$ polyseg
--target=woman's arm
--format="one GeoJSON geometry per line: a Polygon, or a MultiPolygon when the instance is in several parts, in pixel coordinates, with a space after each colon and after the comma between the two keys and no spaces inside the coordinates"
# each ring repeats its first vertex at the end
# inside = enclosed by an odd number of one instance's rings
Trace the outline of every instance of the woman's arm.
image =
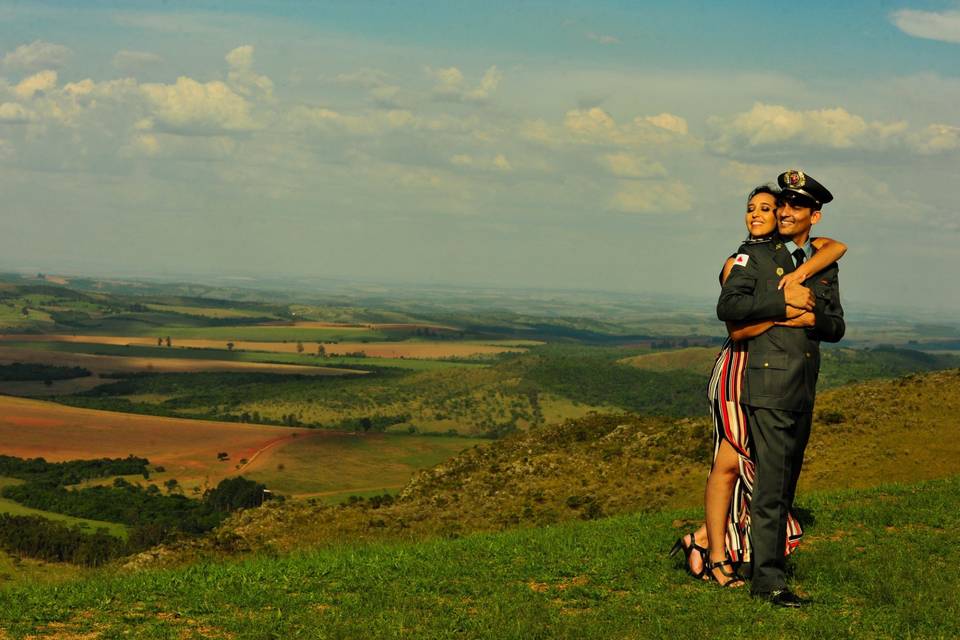
{"type": "MultiPolygon", "coordinates": [[[[746,340],[760,335],[774,326],[774,321],[764,320],[763,321],[743,322],[726,322],[728,334],[732,340],[737,341],[746,340]]],[[[734,258],[729,258],[724,265],[721,278],[722,282],[725,282],[731,271],[734,265],[734,258]]]]}
{"type": "Polygon", "coordinates": [[[844,243],[828,238],[814,238],[810,241],[817,250],[811,258],[798,267],[795,271],[785,275],[780,281],[778,288],[782,289],[791,284],[801,284],[809,277],[837,261],[845,254],[847,247],[844,243]]]}
{"type": "Polygon", "coordinates": [[[764,333],[775,325],[774,321],[767,320],[762,321],[736,323],[732,322],[726,322],[728,334],[733,341],[741,341],[756,337],[764,333]]]}

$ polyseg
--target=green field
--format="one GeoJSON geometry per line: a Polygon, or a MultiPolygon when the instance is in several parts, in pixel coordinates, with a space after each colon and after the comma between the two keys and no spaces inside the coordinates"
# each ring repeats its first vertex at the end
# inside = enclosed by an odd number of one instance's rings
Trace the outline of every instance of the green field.
{"type": "Polygon", "coordinates": [[[890,485],[869,490],[826,493],[804,498],[808,534],[792,565],[790,584],[813,603],[799,611],[779,610],[749,598],[745,590],[726,590],[690,579],[664,552],[700,513],[693,511],[641,514],[433,542],[357,545],[278,556],[257,556],[241,561],[207,562],[174,569],[116,573],[101,571],[56,587],[40,585],[12,587],[0,592],[0,624],[11,637],[82,634],[89,638],[132,636],[140,638],[488,638],[525,640],[543,638],[648,638],[699,639],[713,637],[815,638],[943,638],[960,636],[960,575],[946,551],[960,545],[960,478],[914,485],[890,485]]]}
{"type": "Polygon", "coordinates": [[[476,439],[374,434],[365,435],[310,434],[268,456],[268,462],[244,471],[244,476],[265,484],[273,490],[285,494],[308,494],[333,500],[345,495],[365,493],[381,493],[385,490],[396,490],[404,486],[417,470],[431,467],[468,448],[485,441],[476,439]]]}
{"type": "MultiPolygon", "coordinates": [[[[0,590],[10,585],[43,584],[58,583],[85,575],[81,567],[64,563],[53,563],[27,558],[22,558],[0,551],[0,590]]],[[[0,631],[5,627],[0,623],[0,631]]]]}
{"type": "Polygon", "coordinates": [[[148,303],[145,306],[152,311],[167,312],[188,315],[194,315],[206,318],[218,319],[261,318],[281,319],[273,314],[254,309],[247,309],[240,305],[231,308],[194,306],[167,304],[148,303]]]}
{"type": "Polygon", "coordinates": [[[229,341],[275,341],[331,342],[336,341],[350,342],[366,340],[371,341],[391,340],[391,335],[387,332],[361,328],[354,329],[284,326],[271,327],[257,326],[196,326],[146,325],[140,322],[129,322],[124,326],[115,322],[89,332],[100,335],[117,335],[171,337],[174,342],[178,339],[205,339],[229,341]]]}
{"type": "MultiPolygon", "coordinates": [[[[126,526],[116,523],[78,518],[62,514],[30,508],[0,496],[0,513],[7,513],[13,515],[25,515],[40,516],[48,519],[62,522],[68,525],[76,525],[92,533],[99,528],[106,529],[109,534],[126,539],[127,531],[126,526]]],[[[0,477],[0,491],[4,487],[21,483],[22,481],[10,478],[0,477]]]]}
{"type": "Polygon", "coordinates": [[[319,358],[311,354],[307,354],[238,350],[175,347],[133,346],[91,343],[28,341],[2,341],[0,346],[58,352],[127,357],[149,357],[267,363],[328,367],[346,366],[359,367],[389,367],[419,371],[462,366],[485,366],[483,361],[431,360],[370,357],[338,357],[319,358]]]}

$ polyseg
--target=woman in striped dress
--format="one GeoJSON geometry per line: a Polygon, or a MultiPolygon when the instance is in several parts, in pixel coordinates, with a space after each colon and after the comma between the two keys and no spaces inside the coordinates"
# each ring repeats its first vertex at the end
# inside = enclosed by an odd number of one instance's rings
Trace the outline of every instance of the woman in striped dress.
{"type": "MultiPolygon", "coordinates": [[[[750,561],[750,504],[756,467],[750,457],[750,446],[747,425],[739,400],[743,376],[748,356],[748,340],[778,324],[791,326],[788,320],[783,322],[763,321],[736,325],[728,324],[729,336],[718,355],[708,386],[708,395],[714,426],[714,460],[705,491],[706,522],[700,528],[677,541],[673,550],[684,550],[688,571],[697,578],[716,581],[722,586],[738,586],[744,583],[736,572],[724,570],[727,562],[738,564],[750,561]]],[[[749,234],[746,243],[772,242],[776,237],[776,213],[778,206],[778,190],[765,185],[753,190],[748,197],[746,219],[749,234]]],[[[846,245],[828,238],[816,238],[811,241],[817,250],[813,257],[781,280],[780,287],[796,282],[800,283],[840,258],[846,250],[846,245]]],[[[792,513],[788,516],[786,554],[790,553],[799,543],[802,533],[800,524],[792,513]]],[[[732,268],[734,259],[731,255],[724,266],[720,278],[722,285],[732,268]]]]}

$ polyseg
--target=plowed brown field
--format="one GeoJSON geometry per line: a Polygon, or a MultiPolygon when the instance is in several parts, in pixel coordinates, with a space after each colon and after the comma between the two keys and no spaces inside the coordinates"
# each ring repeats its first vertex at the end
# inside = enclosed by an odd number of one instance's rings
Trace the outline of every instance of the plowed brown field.
{"type": "Polygon", "coordinates": [[[243,474],[289,496],[328,496],[368,490],[383,490],[402,486],[416,470],[438,464],[463,449],[483,441],[473,439],[363,434],[149,416],[75,408],[37,400],[0,396],[0,454],[57,461],[134,455],[149,459],[152,468],[164,466],[163,473],[151,472],[150,482],[160,485],[167,479],[175,477],[190,496],[194,488],[212,487],[225,477],[243,474]],[[217,455],[224,451],[230,458],[219,462],[217,455]]]}
{"type": "Polygon", "coordinates": [[[42,457],[49,461],[111,457],[125,457],[131,454],[149,459],[151,464],[166,467],[165,477],[175,477],[184,485],[196,484],[206,480],[212,484],[227,476],[237,473],[236,466],[240,459],[251,459],[261,450],[300,438],[322,437],[328,433],[280,427],[159,417],[84,409],[29,399],[0,396],[0,453],[25,458],[42,457]],[[231,460],[221,462],[216,458],[219,452],[227,452],[231,460]]]}

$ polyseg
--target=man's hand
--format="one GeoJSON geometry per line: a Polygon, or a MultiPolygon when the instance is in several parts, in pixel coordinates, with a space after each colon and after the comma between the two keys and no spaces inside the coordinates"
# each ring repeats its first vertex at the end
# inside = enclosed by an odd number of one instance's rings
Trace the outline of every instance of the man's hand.
{"type": "Polygon", "coordinates": [[[784,290],[784,294],[786,305],[810,311],[814,310],[815,298],[810,289],[799,284],[794,284],[787,286],[784,290]]]}
{"type": "Polygon", "coordinates": [[[807,328],[815,326],[816,315],[812,312],[804,312],[800,315],[786,320],[773,323],[778,326],[807,328]]]}

